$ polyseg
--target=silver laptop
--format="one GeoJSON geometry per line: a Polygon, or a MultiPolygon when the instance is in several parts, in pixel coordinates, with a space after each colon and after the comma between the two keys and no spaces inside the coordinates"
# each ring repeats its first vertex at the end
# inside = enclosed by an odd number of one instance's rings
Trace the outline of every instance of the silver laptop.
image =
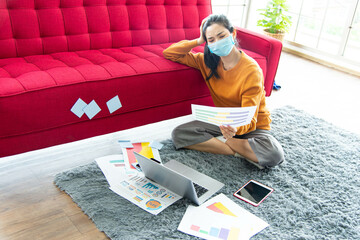
{"type": "Polygon", "coordinates": [[[139,164],[141,169],[146,177],[155,182],[181,196],[189,199],[196,204],[200,205],[224,186],[224,184],[191,168],[174,160],[169,161],[165,164],[162,164],[158,161],[154,159],[150,159],[135,152],[133,152],[139,164]]]}

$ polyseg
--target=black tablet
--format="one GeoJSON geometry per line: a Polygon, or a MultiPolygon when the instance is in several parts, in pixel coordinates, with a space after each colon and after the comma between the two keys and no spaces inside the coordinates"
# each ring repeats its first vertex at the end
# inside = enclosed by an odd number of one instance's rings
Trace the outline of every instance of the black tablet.
{"type": "Polygon", "coordinates": [[[248,182],[234,193],[233,195],[238,198],[251,204],[255,206],[259,206],[261,202],[263,202],[265,198],[266,198],[275,190],[271,188],[254,180],[251,180],[248,182]]]}

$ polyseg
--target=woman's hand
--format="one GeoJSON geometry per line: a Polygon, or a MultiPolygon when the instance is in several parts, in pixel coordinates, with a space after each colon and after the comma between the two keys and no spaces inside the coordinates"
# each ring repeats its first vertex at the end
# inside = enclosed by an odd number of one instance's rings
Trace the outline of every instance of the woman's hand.
{"type": "Polygon", "coordinates": [[[220,128],[221,131],[226,140],[227,140],[235,136],[237,131],[237,129],[233,127],[228,125],[226,127],[225,125],[221,125],[220,128]]]}
{"type": "Polygon", "coordinates": [[[207,17],[203,19],[200,27],[200,36],[197,40],[198,45],[200,45],[204,43],[205,41],[205,35],[204,37],[203,33],[202,29],[203,31],[203,26],[207,20],[209,18],[207,17]]]}

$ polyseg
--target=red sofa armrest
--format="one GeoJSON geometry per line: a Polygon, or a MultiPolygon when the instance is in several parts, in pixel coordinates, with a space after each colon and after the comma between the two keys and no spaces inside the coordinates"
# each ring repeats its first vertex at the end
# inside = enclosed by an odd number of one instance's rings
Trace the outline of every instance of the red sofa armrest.
{"type": "Polygon", "coordinates": [[[267,69],[266,72],[266,76],[264,76],[264,83],[266,94],[266,96],[270,96],[273,86],[274,81],[280,58],[282,47],[282,43],[278,40],[274,38],[269,37],[244,28],[236,27],[237,39],[241,48],[247,50],[254,52],[263,56],[266,58],[267,69]]]}

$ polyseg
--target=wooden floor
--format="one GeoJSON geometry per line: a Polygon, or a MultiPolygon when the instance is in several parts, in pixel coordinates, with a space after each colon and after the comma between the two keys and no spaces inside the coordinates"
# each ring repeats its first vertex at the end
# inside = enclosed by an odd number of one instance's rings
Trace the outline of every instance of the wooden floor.
{"type": "MultiPolygon", "coordinates": [[[[72,202],[71,198],[56,188],[52,182],[52,176],[42,176],[33,173],[32,168],[26,164],[21,167],[17,167],[15,171],[11,170],[2,173],[0,189],[1,195],[0,199],[1,203],[0,216],[0,239],[106,239],[105,235],[97,230],[94,224],[84,215],[79,207],[72,202]]],[[[43,172],[47,171],[47,166],[37,166],[43,168],[43,172]]]]}
{"type": "MultiPolygon", "coordinates": [[[[51,162],[51,159],[49,163],[41,162],[37,164],[33,162],[24,162],[19,165],[15,164],[7,167],[7,169],[1,168],[0,183],[0,203],[0,239],[107,239],[106,235],[98,230],[92,222],[71,199],[71,198],[55,187],[52,181],[55,173],[62,171],[62,164],[51,162]]],[[[65,162],[65,166],[70,164],[65,162]]],[[[75,161],[73,159],[68,161],[75,161]]]]}
{"type": "MultiPolygon", "coordinates": [[[[98,230],[94,224],[68,196],[54,186],[53,179],[56,174],[65,170],[92,162],[94,158],[110,154],[115,154],[120,152],[115,139],[146,140],[156,139],[160,140],[169,138],[172,127],[189,120],[189,116],[141,127],[95,138],[4,158],[0,158],[0,239],[107,239],[106,235],[98,230]]],[[[297,57],[283,52],[276,80],[282,87],[281,91],[275,92],[267,99],[270,110],[285,105],[291,105],[311,113],[347,130],[360,134],[360,128],[358,123],[360,104],[359,98],[360,86],[360,79],[351,75],[337,71],[297,57]]]]}

